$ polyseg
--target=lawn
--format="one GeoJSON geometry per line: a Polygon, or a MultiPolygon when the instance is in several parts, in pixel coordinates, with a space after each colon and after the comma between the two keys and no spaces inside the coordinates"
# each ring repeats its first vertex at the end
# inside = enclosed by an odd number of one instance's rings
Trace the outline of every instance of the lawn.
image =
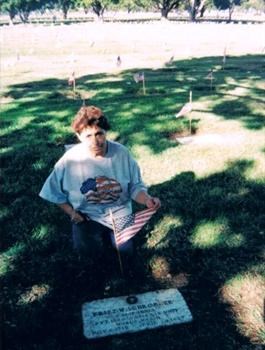
{"type": "MultiPolygon", "coordinates": [[[[89,24],[54,27],[24,26],[4,27],[2,31],[1,160],[2,186],[0,219],[2,230],[1,240],[0,271],[3,298],[2,337],[4,347],[11,350],[138,349],[251,349],[259,350],[265,342],[264,309],[265,282],[264,259],[265,218],[264,105],[264,45],[262,41],[263,25],[165,24],[95,24],[89,24]],[[152,194],[161,197],[162,208],[135,238],[139,260],[143,262],[145,277],[141,284],[135,281],[121,287],[117,284],[105,291],[102,281],[105,274],[110,276],[111,272],[102,267],[102,276],[94,275],[90,265],[81,264],[72,253],[70,224],[58,208],[41,200],[38,195],[42,185],[57,160],[64,152],[64,145],[77,142],[69,126],[72,118],[84,101],[88,104],[95,104],[103,109],[113,125],[108,137],[126,145],[140,164],[144,179],[152,194]],[[85,301],[173,287],[178,288],[184,297],[193,315],[192,323],[89,341],[82,336],[81,305],[85,301]],[[176,140],[177,135],[189,132],[189,117],[175,118],[176,114],[188,100],[192,90],[192,135],[176,140]],[[144,70],[146,92],[133,79],[133,74],[144,70]],[[66,83],[72,71],[76,74],[76,92],[66,83]],[[118,68],[115,61],[119,54],[122,62],[118,68]],[[213,69],[213,81],[206,78],[213,69]],[[227,58],[223,66],[224,51],[227,58]]],[[[110,265],[115,277],[119,272],[117,260],[114,256],[110,265]]]]}

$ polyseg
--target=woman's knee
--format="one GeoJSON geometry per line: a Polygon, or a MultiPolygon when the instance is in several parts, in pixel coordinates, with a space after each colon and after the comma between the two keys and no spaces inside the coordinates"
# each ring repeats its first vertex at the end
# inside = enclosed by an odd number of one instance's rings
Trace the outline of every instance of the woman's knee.
{"type": "Polygon", "coordinates": [[[100,232],[92,231],[91,233],[91,225],[87,225],[87,223],[82,223],[78,224],[73,224],[72,230],[73,238],[73,246],[74,250],[78,252],[78,254],[85,255],[94,256],[98,255],[103,248],[103,244],[102,239],[100,232]]]}

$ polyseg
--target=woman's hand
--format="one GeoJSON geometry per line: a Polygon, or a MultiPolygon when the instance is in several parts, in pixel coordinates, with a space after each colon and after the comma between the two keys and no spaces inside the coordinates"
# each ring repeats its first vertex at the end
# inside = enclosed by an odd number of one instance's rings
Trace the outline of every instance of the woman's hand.
{"type": "Polygon", "coordinates": [[[154,209],[156,210],[161,207],[161,203],[159,199],[160,198],[150,196],[146,191],[140,191],[137,195],[135,199],[136,202],[140,204],[144,205],[148,208],[150,209],[154,209]]]}
{"type": "Polygon", "coordinates": [[[76,224],[83,222],[86,218],[87,217],[83,216],[80,212],[74,210],[74,208],[68,203],[61,203],[57,205],[65,212],[63,213],[67,214],[70,218],[71,222],[72,222],[76,224]]]}
{"type": "Polygon", "coordinates": [[[146,205],[147,208],[152,209],[159,209],[161,207],[161,203],[159,199],[160,198],[154,197],[149,197],[146,201],[145,205],[146,205]]]}
{"type": "Polygon", "coordinates": [[[76,223],[74,224],[78,224],[84,221],[86,219],[82,216],[84,215],[82,215],[74,210],[73,210],[70,216],[71,222],[76,223]]]}

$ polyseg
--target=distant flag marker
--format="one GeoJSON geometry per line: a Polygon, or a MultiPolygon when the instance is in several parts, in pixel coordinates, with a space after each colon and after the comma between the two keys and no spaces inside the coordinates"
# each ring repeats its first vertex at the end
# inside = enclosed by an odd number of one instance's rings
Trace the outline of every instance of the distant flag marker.
{"type": "Polygon", "coordinates": [[[120,67],[122,62],[120,56],[118,56],[117,59],[116,63],[117,67],[120,67]]]}
{"type": "Polygon", "coordinates": [[[179,118],[183,116],[186,116],[188,114],[192,111],[192,104],[190,103],[186,103],[176,115],[176,116],[174,117],[179,118]]]}
{"type": "Polygon", "coordinates": [[[69,78],[68,81],[68,85],[73,87],[73,91],[75,92],[76,84],[75,72],[72,72],[72,73],[69,78]]]}
{"type": "Polygon", "coordinates": [[[135,73],[133,76],[135,82],[137,83],[143,81],[144,81],[145,77],[144,76],[144,72],[137,72],[139,73],[135,73]]]}
{"type": "Polygon", "coordinates": [[[206,79],[210,80],[210,87],[212,91],[213,88],[213,82],[214,78],[213,73],[213,69],[210,69],[209,73],[207,74],[206,79]]]}
{"type": "Polygon", "coordinates": [[[166,65],[171,65],[173,63],[174,59],[174,55],[170,57],[169,61],[166,62],[166,65]]]}
{"type": "Polygon", "coordinates": [[[192,91],[190,91],[189,98],[189,102],[184,105],[181,109],[175,116],[177,118],[184,116],[189,115],[189,123],[190,135],[191,133],[191,113],[193,108],[192,105],[192,91]]]}
{"type": "Polygon", "coordinates": [[[138,72],[133,75],[134,80],[136,83],[141,82],[143,83],[143,91],[144,95],[146,94],[145,83],[145,77],[144,72],[138,72]]]}
{"type": "Polygon", "coordinates": [[[222,63],[223,63],[222,66],[223,70],[224,69],[226,62],[227,49],[225,46],[223,54],[223,58],[222,63]]]}
{"type": "Polygon", "coordinates": [[[175,117],[178,118],[184,116],[188,114],[192,111],[192,91],[190,91],[190,99],[188,103],[186,103],[176,115],[175,117]]]}

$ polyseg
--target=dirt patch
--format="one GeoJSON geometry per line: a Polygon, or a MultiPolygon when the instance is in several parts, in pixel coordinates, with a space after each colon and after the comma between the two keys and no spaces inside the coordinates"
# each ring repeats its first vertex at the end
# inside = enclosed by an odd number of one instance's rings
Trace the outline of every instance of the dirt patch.
{"type": "Polygon", "coordinates": [[[236,279],[229,285],[224,286],[221,291],[221,296],[224,301],[230,305],[235,318],[239,321],[241,333],[247,335],[254,342],[260,341],[261,335],[265,333],[264,316],[264,293],[265,283],[261,276],[255,276],[255,277],[246,275],[240,284],[236,279]]]}

